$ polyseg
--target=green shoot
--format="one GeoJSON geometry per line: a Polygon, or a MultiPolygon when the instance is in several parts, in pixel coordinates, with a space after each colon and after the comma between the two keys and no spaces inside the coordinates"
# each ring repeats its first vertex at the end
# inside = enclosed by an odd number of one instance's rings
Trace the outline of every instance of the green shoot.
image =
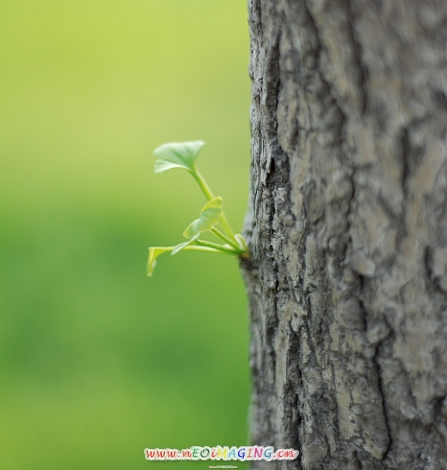
{"type": "Polygon", "coordinates": [[[245,257],[249,257],[249,251],[243,236],[239,234],[234,234],[223,212],[223,201],[221,197],[215,197],[202,175],[196,169],[195,162],[204,142],[199,141],[180,143],[168,143],[157,148],[153,153],[157,158],[155,165],[155,173],[160,174],[175,168],[182,168],[188,171],[198,184],[208,201],[202,209],[199,218],[193,221],[183,232],[183,236],[189,240],[175,246],[165,247],[149,247],[149,256],[146,275],[151,276],[156,265],[156,258],[164,253],[169,252],[173,255],[181,251],[201,251],[213,253],[227,254],[245,257]],[[211,232],[224,243],[216,243],[203,240],[199,238],[203,232],[211,232]],[[219,230],[218,225],[222,226],[223,232],[219,230]]]}

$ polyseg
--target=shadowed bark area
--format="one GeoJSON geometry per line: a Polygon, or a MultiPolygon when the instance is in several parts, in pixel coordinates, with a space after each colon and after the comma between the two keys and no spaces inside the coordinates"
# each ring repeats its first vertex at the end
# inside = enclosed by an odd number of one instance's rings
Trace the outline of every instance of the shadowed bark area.
{"type": "Polygon", "coordinates": [[[299,449],[300,459],[288,462],[253,462],[253,469],[338,469],[342,470],[407,469],[439,470],[447,467],[447,171],[446,140],[447,106],[447,3],[441,1],[399,0],[249,0],[249,21],[251,34],[252,144],[251,194],[245,229],[253,258],[242,265],[249,297],[251,321],[251,363],[253,383],[251,420],[253,444],[299,449]]]}

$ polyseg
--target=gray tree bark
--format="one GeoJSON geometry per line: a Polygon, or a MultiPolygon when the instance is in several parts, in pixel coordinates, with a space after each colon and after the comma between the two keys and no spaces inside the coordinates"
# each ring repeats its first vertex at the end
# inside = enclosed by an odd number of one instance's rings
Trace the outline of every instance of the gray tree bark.
{"type": "Polygon", "coordinates": [[[253,380],[251,423],[253,444],[299,449],[299,460],[286,462],[253,462],[254,469],[337,469],[350,470],[415,469],[438,470],[447,468],[447,167],[446,144],[447,102],[447,2],[439,0],[248,0],[251,35],[252,143],[251,197],[245,230],[253,258],[241,263],[248,291],[251,316],[251,364],[253,380]]]}

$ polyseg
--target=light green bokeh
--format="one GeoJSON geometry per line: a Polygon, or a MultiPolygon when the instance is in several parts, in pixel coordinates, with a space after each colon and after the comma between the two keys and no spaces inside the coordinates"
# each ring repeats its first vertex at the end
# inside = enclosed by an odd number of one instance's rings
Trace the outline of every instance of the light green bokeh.
{"type": "Polygon", "coordinates": [[[148,246],[182,243],[182,231],[199,213],[205,201],[194,181],[182,170],[155,176],[152,150],[164,142],[203,139],[206,143],[197,164],[216,194],[224,198],[225,211],[236,231],[241,228],[248,193],[249,127],[248,31],[245,0],[152,0],[104,1],[6,0],[0,3],[0,372],[0,468],[11,470],[108,470],[150,468],[207,468],[209,462],[146,462],[143,457],[144,447],[184,448],[194,445],[247,445],[248,370],[246,301],[237,261],[230,257],[188,253],[161,256],[152,279],[144,277],[148,246]]]}

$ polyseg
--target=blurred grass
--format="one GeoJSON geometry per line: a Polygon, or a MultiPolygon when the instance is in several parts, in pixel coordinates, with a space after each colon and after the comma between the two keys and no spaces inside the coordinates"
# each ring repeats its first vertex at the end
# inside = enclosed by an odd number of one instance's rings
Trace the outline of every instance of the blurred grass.
{"type": "Polygon", "coordinates": [[[247,16],[245,0],[157,0],[102,1],[6,0],[0,3],[0,346],[0,468],[11,470],[110,470],[128,468],[206,468],[210,462],[146,462],[143,457],[144,447],[185,448],[194,445],[246,445],[248,394],[246,299],[236,260],[229,257],[187,253],[161,257],[152,279],[144,277],[148,246],[182,242],[181,233],[206,202],[188,175],[180,171],[154,176],[152,150],[163,142],[202,139],[207,143],[197,163],[215,192],[224,198],[226,212],[235,229],[241,227],[248,193],[249,139],[248,116],[249,101],[247,16]]]}

